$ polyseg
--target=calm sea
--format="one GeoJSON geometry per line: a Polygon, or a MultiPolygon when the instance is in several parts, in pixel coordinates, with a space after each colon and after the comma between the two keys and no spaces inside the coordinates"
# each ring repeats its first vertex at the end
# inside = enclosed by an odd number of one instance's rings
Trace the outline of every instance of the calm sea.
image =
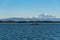
{"type": "Polygon", "coordinates": [[[60,23],[53,23],[55,24],[51,23],[46,24],[48,23],[44,24],[46,23],[42,23],[38,25],[24,24],[0,24],[0,40],[60,40],[60,23]]]}

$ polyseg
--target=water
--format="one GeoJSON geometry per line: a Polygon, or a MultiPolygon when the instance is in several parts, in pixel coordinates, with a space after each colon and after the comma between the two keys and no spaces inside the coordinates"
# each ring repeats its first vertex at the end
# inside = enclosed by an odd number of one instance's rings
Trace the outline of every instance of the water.
{"type": "Polygon", "coordinates": [[[44,23],[37,25],[23,24],[0,24],[0,40],[60,40],[60,23],[54,23],[56,24],[50,23],[52,24],[48,23],[50,24],[45,23],[47,24],[44,23]]]}

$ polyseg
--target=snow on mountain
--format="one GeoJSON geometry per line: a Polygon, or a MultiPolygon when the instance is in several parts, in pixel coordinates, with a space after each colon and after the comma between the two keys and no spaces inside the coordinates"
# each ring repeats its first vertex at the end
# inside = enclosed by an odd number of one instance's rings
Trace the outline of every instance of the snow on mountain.
{"type": "Polygon", "coordinates": [[[18,18],[12,17],[12,18],[0,19],[0,20],[4,20],[4,21],[8,20],[17,21],[38,21],[36,20],[41,21],[60,21],[60,18],[56,18],[55,16],[44,14],[40,14],[42,15],[34,16],[31,18],[18,18]]]}
{"type": "Polygon", "coordinates": [[[40,14],[42,15],[38,15],[37,18],[40,18],[40,21],[56,21],[58,19],[56,17],[51,15],[45,14],[40,14]]]}
{"type": "Polygon", "coordinates": [[[44,21],[59,21],[60,19],[60,18],[57,18],[54,16],[46,14],[42,14],[37,16],[31,17],[36,19],[37,17],[37,20],[44,21]]]}
{"type": "Polygon", "coordinates": [[[45,18],[43,19],[50,18],[55,18],[57,17],[50,15],[46,14],[42,14],[37,16],[39,18],[45,18]]]}

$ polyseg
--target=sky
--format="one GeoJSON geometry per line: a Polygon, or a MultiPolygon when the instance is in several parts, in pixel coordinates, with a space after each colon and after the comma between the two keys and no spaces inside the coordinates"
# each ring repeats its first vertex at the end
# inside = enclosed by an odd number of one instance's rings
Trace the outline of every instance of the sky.
{"type": "Polygon", "coordinates": [[[13,17],[30,17],[38,15],[43,14],[53,15],[57,17],[60,17],[60,0],[0,0],[0,18],[4,18],[13,17]]]}

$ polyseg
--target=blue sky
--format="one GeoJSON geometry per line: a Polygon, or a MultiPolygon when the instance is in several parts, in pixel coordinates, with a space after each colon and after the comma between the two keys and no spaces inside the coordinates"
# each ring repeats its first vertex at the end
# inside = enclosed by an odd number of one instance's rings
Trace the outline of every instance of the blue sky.
{"type": "Polygon", "coordinates": [[[53,15],[59,17],[60,17],[60,0],[0,0],[0,18],[14,17],[29,17],[39,15],[44,13],[45,14],[53,15]]]}

